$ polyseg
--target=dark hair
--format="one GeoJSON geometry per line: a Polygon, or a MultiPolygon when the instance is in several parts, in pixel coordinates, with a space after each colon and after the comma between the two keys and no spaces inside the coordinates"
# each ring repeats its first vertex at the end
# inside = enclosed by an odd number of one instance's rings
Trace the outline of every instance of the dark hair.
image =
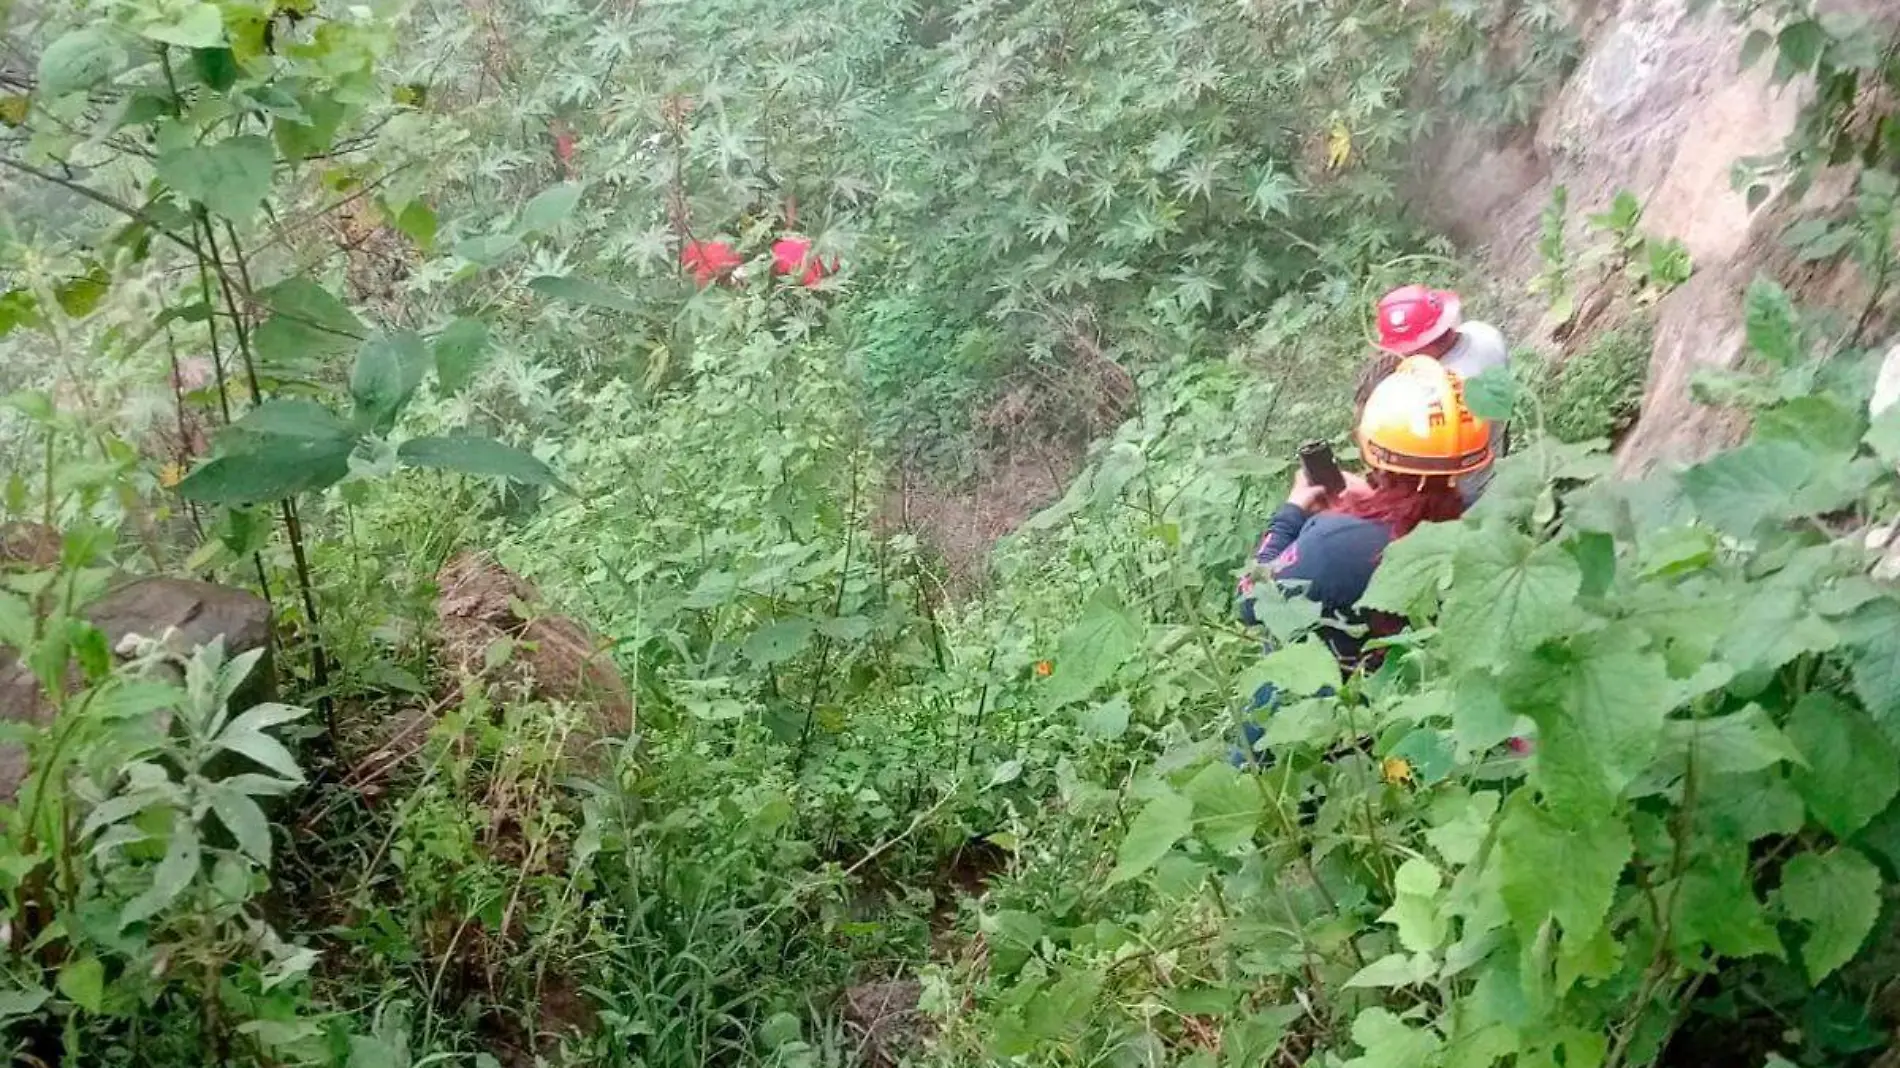
{"type": "Polygon", "coordinates": [[[1376,471],[1371,473],[1372,494],[1343,502],[1338,510],[1340,514],[1357,517],[1385,525],[1395,540],[1405,536],[1422,523],[1451,521],[1462,517],[1465,502],[1456,487],[1446,477],[1397,475],[1376,471]]]}

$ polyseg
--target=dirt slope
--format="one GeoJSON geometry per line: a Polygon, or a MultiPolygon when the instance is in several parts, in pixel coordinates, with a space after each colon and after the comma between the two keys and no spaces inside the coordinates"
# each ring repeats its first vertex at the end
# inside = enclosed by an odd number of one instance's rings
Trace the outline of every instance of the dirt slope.
{"type": "MultiPolygon", "coordinates": [[[[1698,366],[1729,366],[1739,358],[1743,339],[1741,293],[1752,276],[1763,272],[1809,293],[1846,284],[1839,278],[1795,275],[1777,235],[1804,209],[1779,191],[1753,212],[1729,181],[1736,160],[1776,150],[1795,122],[1801,89],[1772,87],[1766,60],[1745,73],[1738,63],[1745,31],[1718,10],[1691,18],[1683,0],[1624,0],[1602,4],[1587,18],[1585,55],[1533,127],[1500,137],[1454,126],[1440,135],[1425,155],[1423,173],[1410,198],[1423,214],[1462,243],[1485,250],[1505,306],[1478,310],[1506,327],[1513,343],[1554,348],[1543,299],[1527,294],[1524,286],[1543,269],[1537,248],[1539,217],[1557,184],[1568,187],[1573,237],[1582,237],[1582,216],[1604,209],[1619,189],[1629,189],[1644,203],[1644,231],[1682,239],[1697,268],[1691,281],[1658,302],[1654,349],[1641,420],[1618,448],[1624,471],[1698,458],[1738,437],[1746,427],[1739,415],[1694,403],[1688,385],[1698,366]]],[[[1840,187],[1824,180],[1805,200],[1810,206],[1840,196],[1840,187]]],[[[1882,0],[1828,4],[1877,14],[1882,0]]],[[[1579,292],[1579,307],[1590,307],[1592,293],[1579,292]]]]}

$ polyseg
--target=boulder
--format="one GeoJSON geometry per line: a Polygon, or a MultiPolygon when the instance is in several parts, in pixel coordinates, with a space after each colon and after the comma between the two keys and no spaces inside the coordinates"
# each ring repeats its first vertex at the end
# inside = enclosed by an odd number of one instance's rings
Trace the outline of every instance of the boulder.
{"type": "Polygon", "coordinates": [[[538,589],[482,552],[465,551],[452,558],[436,575],[439,592],[436,608],[440,646],[446,664],[464,679],[477,679],[524,699],[570,703],[587,711],[587,736],[572,740],[580,744],[599,739],[625,737],[634,727],[634,698],[610,656],[608,644],[578,620],[544,610],[538,589]]]}
{"type": "MultiPolygon", "coordinates": [[[[266,600],[241,589],[177,578],[147,577],[122,581],[85,609],[84,616],[105,634],[109,647],[116,649],[128,635],[160,636],[170,630],[181,653],[222,638],[228,657],[271,645],[271,610],[266,600]]],[[[11,648],[0,647],[0,721],[29,723],[44,727],[52,721],[55,712],[29,669],[11,648]]],[[[0,801],[11,801],[27,771],[27,754],[21,745],[0,745],[0,801]]],[[[240,709],[271,698],[274,692],[274,673],[268,651],[232,701],[240,709]]]]}
{"type": "Polygon", "coordinates": [[[61,551],[61,538],[57,530],[38,523],[24,522],[9,522],[0,525],[0,565],[20,564],[33,569],[49,568],[57,564],[61,551]]]}

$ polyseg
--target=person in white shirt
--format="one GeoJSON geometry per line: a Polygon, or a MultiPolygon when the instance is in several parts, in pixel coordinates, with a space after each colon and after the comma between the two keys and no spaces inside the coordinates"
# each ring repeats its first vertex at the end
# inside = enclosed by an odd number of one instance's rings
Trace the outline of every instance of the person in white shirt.
{"type": "MultiPolygon", "coordinates": [[[[1463,320],[1461,299],[1457,293],[1409,284],[1385,295],[1377,305],[1378,346],[1386,356],[1375,363],[1362,378],[1359,393],[1360,403],[1403,357],[1415,355],[1432,356],[1464,380],[1494,368],[1509,367],[1509,351],[1501,332],[1487,323],[1463,320]]],[[[1458,487],[1468,506],[1476,501],[1492,477],[1489,463],[1483,469],[1458,479],[1458,487]]],[[[1505,450],[1507,427],[1503,422],[1491,423],[1491,450],[1494,457],[1505,450]]]]}

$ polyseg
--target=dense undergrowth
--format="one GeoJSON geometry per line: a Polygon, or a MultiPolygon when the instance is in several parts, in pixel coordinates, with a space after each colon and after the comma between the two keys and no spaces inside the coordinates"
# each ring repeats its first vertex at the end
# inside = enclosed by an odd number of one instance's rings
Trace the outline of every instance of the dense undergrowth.
{"type": "MultiPolygon", "coordinates": [[[[1518,442],[1478,511],[1395,544],[1369,596],[1414,621],[1373,676],[1341,679],[1300,600],[1262,609],[1276,652],[1232,619],[1235,568],[1282,492],[1296,442],[1342,435],[1370,295],[1397,279],[1478,280],[1399,209],[1393,177],[1436,114],[1524,122],[1575,51],[1572,30],[1545,5],[772,2],[348,5],[144,0],[12,9],[6,121],[0,616],[6,707],[38,715],[4,726],[25,771],[0,819],[0,1027],[22,1063],[836,1065],[863,1063],[1615,1068],[1713,1057],[1756,1064],[1863,1065],[1886,1043],[1900,761],[1900,599],[1869,571],[1863,533],[1895,511],[1896,416],[1868,410],[1893,244],[1894,125],[1855,106],[1858,79],[1900,78],[1876,29],[1776,7],[1779,73],[1821,86],[1787,155],[1746,173],[1858,166],[1855,199],[1801,225],[1803,258],[1852,261],[1870,296],[1846,311],[1802,308],[1767,280],[1747,291],[1749,363],[1701,388],[1755,414],[1750,442],[1683,470],[1613,481],[1604,445],[1634,414],[1647,327],[1589,337],[1551,369],[1472,388],[1518,442]],[[1069,492],[997,547],[984,590],[952,598],[941,561],[882,509],[893,469],[969,472],[999,413],[1087,453],[1069,492]],[[246,685],[257,655],[177,648],[155,632],[113,648],[85,614],[121,572],[196,575],[269,596],[279,704],[246,685]],[[473,548],[527,577],[453,638],[438,575],[473,548]],[[514,670],[563,664],[557,612],[591,624],[631,701],[514,670]],[[1263,681],[1295,697],[1267,726],[1268,768],[1237,771],[1228,742],[1263,681]],[[846,991],[889,980],[918,1006],[871,1028],[846,991]],[[718,241],[745,265],[697,286],[681,255],[718,241]],[[771,245],[808,235],[819,269],[774,270],[771,245]]],[[[1624,215],[1614,264],[1647,304],[1687,262],[1624,215]]]]}

